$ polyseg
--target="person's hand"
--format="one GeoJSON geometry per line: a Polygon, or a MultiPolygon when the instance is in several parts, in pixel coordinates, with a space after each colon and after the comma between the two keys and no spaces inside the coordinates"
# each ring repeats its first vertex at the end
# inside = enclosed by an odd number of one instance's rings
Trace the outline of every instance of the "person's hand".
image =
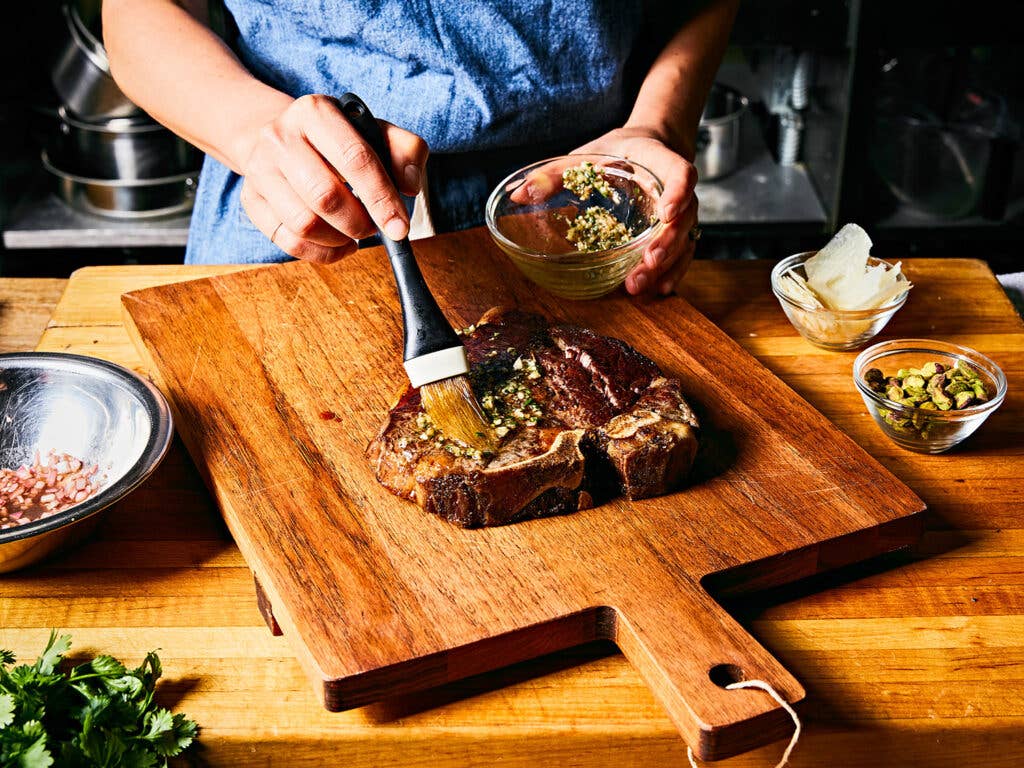
{"type": "Polygon", "coordinates": [[[591,153],[615,155],[633,160],[649,169],[663,182],[664,189],[658,204],[657,213],[665,226],[659,235],[645,250],[642,261],[627,277],[625,282],[626,290],[632,294],[658,293],[667,295],[674,290],[686,271],[693,257],[695,242],[691,234],[697,224],[698,202],[693,190],[698,176],[693,165],[664,143],[653,130],[626,127],[614,130],[575,150],[574,153],[591,153]]]}
{"type": "MultiPolygon", "coordinates": [[[[242,205],[253,223],[282,250],[297,258],[328,263],[354,252],[357,239],[372,235],[377,227],[397,241],[407,236],[410,221],[404,203],[371,147],[361,138],[342,113],[333,98],[311,94],[290,102],[277,116],[259,129],[243,167],[242,205]]],[[[427,144],[420,137],[384,121],[379,121],[391,154],[393,170],[400,192],[411,196],[419,193],[428,152],[427,144]]]]}

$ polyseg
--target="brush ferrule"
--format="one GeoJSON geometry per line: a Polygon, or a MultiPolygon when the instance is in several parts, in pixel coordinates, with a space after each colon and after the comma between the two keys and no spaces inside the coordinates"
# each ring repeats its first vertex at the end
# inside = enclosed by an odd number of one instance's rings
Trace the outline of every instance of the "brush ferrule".
{"type": "Polygon", "coordinates": [[[460,345],[426,354],[405,361],[404,365],[411,383],[413,387],[417,387],[454,376],[467,374],[469,370],[469,366],[464,347],[460,345]]]}

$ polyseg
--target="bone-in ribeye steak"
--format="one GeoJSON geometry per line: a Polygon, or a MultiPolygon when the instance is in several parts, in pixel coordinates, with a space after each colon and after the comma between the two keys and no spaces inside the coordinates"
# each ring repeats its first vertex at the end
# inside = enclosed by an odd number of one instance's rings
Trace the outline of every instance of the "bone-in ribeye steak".
{"type": "Polygon", "coordinates": [[[551,325],[540,315],[492,308],[464,338],[473,389],[503,439],[495,455],[479,455],[440,436],[423,413],[418,389],[406,389],[367,451],[381,485],[455,524],[467,527],[495,525],[586,509],[621,492],[635,500],[665,493],[687,476],[696,453],[698,422],[683,396],[678,381],[664,377],[655,363],[625,343],[572,325],[551,325]]]}

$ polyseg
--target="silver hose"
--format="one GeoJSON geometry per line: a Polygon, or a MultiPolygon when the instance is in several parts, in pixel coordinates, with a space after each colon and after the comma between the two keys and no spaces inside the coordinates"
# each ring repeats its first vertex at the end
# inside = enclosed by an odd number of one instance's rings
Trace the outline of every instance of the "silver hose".
{"type": "Polygon", "coordinates": [[[809,93],[813,58],[811,53],[804,51],[797,56],[792,79],[790,102],[793,109],[799,111],[806,109],[809,103],[809,93]]]}
{"type": "Polygon", "coordinates": [[[784,165],[793,165],[799,161],[804,125],[802,113],[809,105],[809,98],[813,61],[812,53],[804,51],[798,54],[795,62],[791,84],[789,104],[789,108],[779,113],[779,129],[778,146],[779,164],[784,165]]]}
{"type": "Polygon", "coordinates": [[[798,113],[790,110],[779,114],[779,127],[778,152],[780,165],[795,165],[799,159],[804,124],[802,116],[798,113]]]}

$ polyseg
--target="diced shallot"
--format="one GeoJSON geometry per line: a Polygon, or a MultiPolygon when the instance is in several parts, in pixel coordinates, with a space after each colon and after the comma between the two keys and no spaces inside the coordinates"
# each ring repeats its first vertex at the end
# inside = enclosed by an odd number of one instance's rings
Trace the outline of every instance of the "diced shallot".
{"type": "Polygon", "coordinates": [[[22,465],[16,469],[0,468],[0,529],[7,529],[57,513],[85,500],[97,492],[102,479],[95,477],[99,465],[86,466],[83,461],[69,454],[50,450],[44,458],[36,451],[31,465],[22,465]]]}

